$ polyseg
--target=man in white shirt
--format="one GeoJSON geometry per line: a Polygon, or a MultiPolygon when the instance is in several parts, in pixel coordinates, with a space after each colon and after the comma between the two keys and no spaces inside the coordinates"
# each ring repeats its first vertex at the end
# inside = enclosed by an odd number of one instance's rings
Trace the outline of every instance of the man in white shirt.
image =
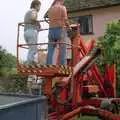
{"type": "Polygon", "coordinates": [[[34,62],[34,58],[37,51],[37,45],[31,45],[33,44],[37,44],[38,38],[38,33],[40,29],[40,25],[37,19],[37,16],[39,15],[37,15],[40,9],[40,6],[41,4],[39,0],[33,0],[30,7],[30,10],[26,12],[25,16],[24,17],[24,24],[25,22],[24,31],[24,37],[27,44],[31,44],[27,46],[29,46],[28,52],[27,59],[28,64],[33,64],[34,62]]]}

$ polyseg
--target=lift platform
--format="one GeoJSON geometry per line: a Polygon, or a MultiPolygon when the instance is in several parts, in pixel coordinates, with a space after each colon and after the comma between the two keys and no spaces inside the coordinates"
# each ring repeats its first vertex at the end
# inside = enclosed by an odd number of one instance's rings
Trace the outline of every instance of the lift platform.
{"type": "MultiPolygon", "coordinates": [[[[24,23],[19,23],[18,26],[17,42],[17,70],[20,74],[28,76],[29,75],[34,75],[42,77],[66,77],[72,74],[73,72],[73,68],[71,66],[67,65],[43,65],[39,63],[33,64],[31,65],[20,63],[20,49],[23,48],[25,50],[27,50],[30,45],[34,45],[39,47],[40,45],[40,47],[45,45],[48,46],[48,43],[44,43],[32,44],[23,44],[19,43],[21,42],[21,37],[20,39],[21,33],[21,28],[24,28],[24,23]]],[[[44,31],[49,29],[41,29],[41,31],[44,31]]],[[[63,43],[56,43],[59,44],[65,44],[63,43]]],[[[44,53],[46,51],[42,49],[44,53]]],[[[57,44],[55,43],[49,43],[52,44],[57,44]]],[[[41,21],[39,22],[43,22],[45,21],[41,21]]]]}
{"type": "Polygon", "coordinates": [[[35,75],[43,77],[55,77],[55,76],[59,77],[63,77],[67,76],[66,77],[72,74],[73,69],[72,68],[72,67],[65,65],[36,65],[38,64],[34,65],[29,65],[19,64],[18,67],[18,72],[24,75],[35,75]]]}

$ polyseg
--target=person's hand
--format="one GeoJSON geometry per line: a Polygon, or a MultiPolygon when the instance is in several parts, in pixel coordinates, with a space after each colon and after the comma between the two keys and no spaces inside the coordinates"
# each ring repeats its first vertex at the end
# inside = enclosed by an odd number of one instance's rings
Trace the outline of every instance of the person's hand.
{"type": "Polygon", "coordinates": [[[69,24],[67,27],[67,30],[72,30],[71,26],[69,24]]]}
{"type": "Polygon", "coordinates": [[[68,28],[67,29],[67,34],[69,38],[72,38],[72,28],[70,27],[68,28]]]}
{"type": "Polygon", "coordinates": [[[39,21],[36,22],[37,28],[37,30],[40,31],[41,30],[41,26],[39,21]]]}

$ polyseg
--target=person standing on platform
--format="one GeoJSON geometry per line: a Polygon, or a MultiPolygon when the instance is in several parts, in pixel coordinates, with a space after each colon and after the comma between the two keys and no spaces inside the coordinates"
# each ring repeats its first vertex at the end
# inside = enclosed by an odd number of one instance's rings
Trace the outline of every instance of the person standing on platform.
{"type": "Polygon", "coordinates": [[[41,4],[39,0],[33,0],[30,7],[30,11],[29,9],[25,14],[24,19],[25,26],[24,27],[24,37],[27,44],[31,44],[29,46],[28,52],[27,59],[28,64],[34,64],[35,55],[37,52],[37,45],[31,45],[33,44],[37,44],[38,38],[38,33],[41,27],[37,19],[38,17],[38,13],[40,9],[40,6],[41,4]]]}
{"type": "MultiPolygon", "coordinates": [[[[49,24],[49,32],[48,36],[49,40],[48,45],[48,49],[47,64],[53,64],[53,58],[56,46],[58,45],[56,44],[50,44],[53,42],[59,42],[66,43],[67,33],[67,29],[70,29],[70,26],[68,20],[67,12],[66,7],[62,4],[64,4],[64,0],[55,0],[52,6],[49,10],[48,12],[49,24]]],[[[67,64],[66,55],[66,45],[64,44],[60,44],[59,47],[60,59],[59,63],[63,65],[67,64]]]]}

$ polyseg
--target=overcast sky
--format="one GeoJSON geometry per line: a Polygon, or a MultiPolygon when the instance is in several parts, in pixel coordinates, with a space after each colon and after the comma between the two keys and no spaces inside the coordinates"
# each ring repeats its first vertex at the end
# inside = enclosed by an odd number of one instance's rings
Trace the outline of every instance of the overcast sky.
{"type": "MultiPolygon", "coordinates": [[[[17,26],[18,22],[22,22],[24,18],[24,15],[27,10],[29,10],[30,5],[32,0],[11,0],[5,1],[7,0],[2,0],[0,6],[0,46],[1,44],[3,48],[4,48],[9,52],[15,55],[16,55],[16,44],[17,30],[17,26]]],[[[41,8],[39,14],[39,19],[41,19],[43,17],[47,10],[50,6],[53,1],[54,0],[41,0],[42,6],[41,4],[41,8]]],[[[40,34],[41,38],[40,36],[41,41],[47,39],[46,37],[47,37],[46,31],[45,34],[40,34]]]]}

